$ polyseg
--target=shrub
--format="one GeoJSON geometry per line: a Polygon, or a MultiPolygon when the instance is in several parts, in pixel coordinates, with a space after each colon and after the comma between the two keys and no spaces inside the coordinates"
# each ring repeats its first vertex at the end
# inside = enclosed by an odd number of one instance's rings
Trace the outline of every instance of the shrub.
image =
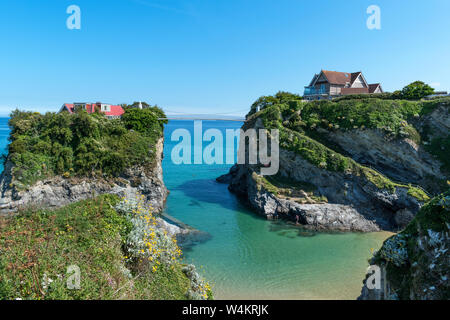
{"type": "Polygon", "coordinates": [[[412,100],[419,100],[425,97],[434,93],[434,89],[427,84],[421,81],[416,81],[406,86],[402,89],[402,98],[412,100]]]}
{"type": "Polygon", "coordinates": [[[379,252],[380,255],[385,261],[393,263],[395,266],[400,267],[407,263],[408,259],[407,242],[405,235],[399,234],[387,240],[384,244],[382,248],[379,252]]]}
{"type": "Polygon", "coordinates": [[[134,109],[127,110],[123,119],[107,120],[102,113],[89,114],[82,109],[74,114],[64,113],[47,113],[43,115],[37,113],[14,111],[9,122],[11,129],[9,151],[9,157],[14,165],[13,184],[17,187],[23,188],[32,184],[41,179],[73,171],[75,176],[83,177],[90,176],[114,177],[119,175],[128,167],[140,165],[152,167],[155,155],[154,148],[158,139],[162,136],[164,120],[159,122],[158,118],[165,117],[163,111],[156,107],[152,107],[144,110],[134,109]]]}
{"type": "Polygon", "coordinates": [[[203,300],[212,299],[212,294],[210,285],[195,272],[195,267],[189,266],[181,268],[180,257],[182,253],[175,238],[169,235],[165,230],[160,227],[157,219],[152,212],[152,208],[145,204],[144,196],[138,196],[134,199],[124,199],[115,206],[116,210],[128,221],[131,226],[131,230],[126,237],[126,261],[134,265],[136,270],[146,270],[152,273],[180,270],[190,279],[190,287],[185,294],[186,298],[190,299],[203,300]]]}
{"type": "Polygon", "coordinates": [[[181,251],[176,242],[176,239],[170,236],[163,230],[157,227],[158,223],[156,217],[152,214],[152,209],[145,204],[143,197],[135,199],[125,199],[116,206],[116,210],[125,217],[130,222],[133,227],[127,238],[127,253],[128,259],[136,261],[148,260],[151,267],[155,272],[161,263],[169,267],[181,256],[181,251]]]}
{"type": "Polygon", "coordinates": [[[164,116],[164,115],[152,108],[140,109],[133,108],[126,111],[122,118],[125,128],[129,130],[134,130],[140,133],[145,134],[151,136],[160,133],[163,128],[163,122],[157,119],[164,116]]]}
{"type": "Polygon", "coordinates": [[[256,101],[252,105],[250,111],[245,117],[248,118],[259,110],[261,111],[268,107],[281,104],[288,103],[293,107],[294,101],[301,101],[302,97],[299,95],[281,91],[272,96],[262,96],[256,101]]]}

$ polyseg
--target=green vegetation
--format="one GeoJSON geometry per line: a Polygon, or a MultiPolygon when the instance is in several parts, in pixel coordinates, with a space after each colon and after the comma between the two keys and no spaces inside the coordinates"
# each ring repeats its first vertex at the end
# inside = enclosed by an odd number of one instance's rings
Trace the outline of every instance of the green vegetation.
{"type": "Polygon", "coordinates": [[[443,162],[442,170],[446,172],[450,172],[450,135],[446,136],[448,137],[443,138],[437,137],[433,139],[432,140],[430,144],[426,145],[425,144],[425,149],[430,153],[434,155],[442,164],[443,162]]]}
{"type": "Polygon", "coordinates": [[[281,92],[272,97],[262,97],[252,106],[252,110],[262,109],[256,113],[250,112],[247,118],[249,124],[257,118],[261,119],[266,128],[279,129],[280,133],[280,146],[287,150],[293,151],[312,164],[320,168],[333,172],[344,172],[364,177],[378,188],[394,192],[397,187],[402,187],[408,189],[408,194],[416,198],[420,201],[428,201],[429,198],[425,192],[419,188],[409,185],[395,183],[385,176],[370,168],[361,165],[349,157],[343,155],[338,151],[331,149],[316,139],[309,136],[314,129],[318,127],[329,130],[345,130],[371,128],[376,128],[384,130],[389,134],[396,136],[407,136],[419,143],[420,135],[415,128],[408,123],[408,119],[416,119],[424,112],[429,113],[432,108],[436,108],[439,104],[434,101],[426,101],[418,102],[398,100],[394,101],[375,98],[336,101],[324,101],[302,102],[301,97],[281,92]]]}
{"type": "Polygon", "coordinates": [[[337,102],[333,101],[316,101],[308,103],[304,106],[301,114],[302,120],[308,128],[313,128],[319,126],[328,129],[338,129],[345,130],[371,128],[374,129],[381,129],[396,136],[401,135],[406,136],[410,135],[414,136],[417,133],[412,130],[409,122],[412,122],[426,113],[428,113],[440,104],[435,101],[420,101],[420,102],[401,100],[384,100],[376,98],[345,100],[337,102]]]}
{"type": "Polygon", "coordinates": [[[367,94],[354,94],[342,96],[333,99],[334,102],[337,102],[345,100],[363,99],[370,98],[374,98],[386,100],[393,100],[402,99],[401,92],[399,90],[392,93],[388,92],[383,93],[367,94]]]}
{"type": "Polygon", "coordinates": [[[14,165],[13,178],[13,185],[19,189],[25,188],[44,178],[61,175],[67,178],[72,177],[112,177],[120,175],[125,169],[136,165],[151,166],[155,156],[155,144],[162,135],[164,121],[157,120],[165,115],[158,107],[153,107],[142,110],[136,109],[127,109],[122,119],[108,120],[102,113],[98,112],[91,114],[81,110],[72,115],[66,112],[60,113],[47,113],[43,115],[38,113],[24,112],[17,110],[12,113],[9,123],[11,131],[9,150],[9,158],[14,165]]]}
{"type": "Polygon", "coordinates": [[[421,81],[416,81],[404,87],[401,93],[402,98],[412,100],[418,100],[423,98],[434,93],[434,89],[428,85],[421,81]]]}
{"type": "Polygon", "coordinates": [[[279,174],[272,176],[260,176],[254,173],[253,177],[257,183],[257,185],[264,188],[264,189],[280,198],[283,198],[296,201],[300,203],[327,203],[328,199],[324,196],[319,193],[316,186],[310,183],[306,182],[300,182],[284,177],[279,174]]]}
{"type": "Polygon", "coordinates": [[[151,108],[152,106],[148,103],[143,101],[141,102],[136,101],[130,104],[124,104],[120,105],[126,110],[127,109],[134,108],[138,108],[140,103],[142,106],[142,108],[151,108]]]}
{"type": "Polygon", "coordinates": [[[434,198],[425,205],[416,216],[415,218],[402,233],[407,234],[413,236],[419,236],[420,230],[425,231],[430,229],[436,232],[444,232],[448,231],[450,220],[450,191],[449,191],[434,198]]]}
{"type": "Polygon", "coordinates": [[[411,299],[437,299],[448,300],[450,296],[450,286],[447,278],[450,272],[448,261],[449,240],[448,235],[450,224],[450,192],[447,192],[432,199],[420,210],[411,223],[401,233],[386,240],[382,247],[374,256],[372,263],[384,266],[387,271],[386,275],[390,283],[392,292],[390,298],[406,300],[411,299]]]}
{"type": "Polygon", "coordinates": [[[340,129],[345,130],[370,128],[383,130],[394,135],[412,136],[416,140],[417,131],[410,124],[423,116],[429,114],[440,105],[450,105],[450,98],[444,98],[426,101],[388,100],[366,96],[361,99],[349,98],[331,101],[327,100],[304,102],[300,96],[283,93],[279,93],[274,96],[262,97],[255,102],[247,118],[252,119],[255,115],[257,109],[262,110],[257,115],[264,115],[266,121],[279,121],[281,116],[286,127],[301,132],[313,128],[320,127],[330,130],[340,129]]]}
{"type": "Polygon", "coordinates": [[[408,194],[414,197],[420,201],[425,201],[429,200],[428,195],[422,190],[416,187],[393,182],[385,176],[370,168],[361,165],[352,159],[342,155],[314,140],[304,135],[285,128],[281,128],[280,133],[280,143],[281,147],[294,152],[312,164],[320,168],[333,172],[345,172],[364,177],[378,188],[388,190],[393,193],[397,187],[408,188],[408,194]]]}
{"type": "Polygon", "coordinates": [[[247,115],[247,117],[255,113],[259,110],[262,110],[268,107],[269,107],[282,104],[286,104],[290,102],[291,101],[301,101],[302,97],[298,95],[289,93],[287,92],[279,92],[272,96],[263,96],[259,98],[256,102],[252,104],[250,111],[247,115]]]}
{"type": "Polygon", "coordinates": [[[173,239],[162,233],[150,237],[150,232],[155,230],[155,219],[148,208],[137,200],[142,216],[137,209],[132,212],[125,210],[125,201],[111,195],[104,195],[94,199],[78,202],[54,211],[28,209],[15,217],[0,218],[0,299],[23,299],[38,300],[71,299],[82,300],[105,299],[182,299],[198,297],[203,299],[212,298],[209,286],[202,281],[200,286],[193,287],[192,280],[186,276],[186,267],[182,265],[180,258],[181,252],[173,239]],[[151,243],[152,256],[146,250],[138,257],[136,253],[137,248],[132,240],[139,235],[142,230],[149,230],[147,242],[151,243]],[[68,271],[68,266],[78,266],[80,270],[80,288],[75,290],[68,288],[67,283],[71,281],[72,272],[68,271]]]}
{"type": "Polygon", "coordinates": [[[421,81],[416,81],[406,86],[401,90],[394,91],[393,93],[389,93],[365,94],[358,94],[350,95],[339,97],[334,99],[334,101],[350,100],[357,99],[362,99],[371,97],[380,99],[395,100],[399,99],[410,100],[419,100],[434,93],[434,89],[428,85],[421,81]]]}

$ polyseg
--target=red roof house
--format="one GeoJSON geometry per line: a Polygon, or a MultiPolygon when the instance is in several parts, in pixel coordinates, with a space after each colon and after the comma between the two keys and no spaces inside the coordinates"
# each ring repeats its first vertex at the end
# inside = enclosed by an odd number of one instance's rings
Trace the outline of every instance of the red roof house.
{"type": "Polygon", "coordinates": [[[359,94],[368,94],[383,93],[383,89],[379,83],[371,84],[368,83],[361,71],[351,73],[323,70],[319,74],[315,74],[309,86],[305,87],[304,97],[309,100],[322,99],[328,99],[342,95],[359,94]]]}
{"type": "Polygon", "coordinates": [[[90,114],[94,113],[97,110],[105,114],[106,117],[111,119],[116,118],[120,118],[124,114],[124,110],[121,106],[117,105],[106,104],[99,102],[95,103],[66,103],[61,107],[60,112],[66,111],[70,113],[74,113],[76,108],[81,108],[85,110],[90,114]]]}

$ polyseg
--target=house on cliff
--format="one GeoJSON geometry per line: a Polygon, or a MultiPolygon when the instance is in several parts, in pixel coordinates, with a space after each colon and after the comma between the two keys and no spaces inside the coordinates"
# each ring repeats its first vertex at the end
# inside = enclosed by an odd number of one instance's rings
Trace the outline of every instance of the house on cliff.
{"type": "Polygon", "coordinates": [[[95,103],[65,103],[61,108],[59,112],[66,112],[73,113],[77,110],[84,110],[91,114],[97,111],[104,113],[107,118],[110,119],[120,118],[124,113],[124,109],[119,105],[114,105],[99,102],[95,103]]]}
{"type": "Polygon", "coordinates": [[[304,99],[311,100],[330,99],[338,96],[354,94],[367,94],[382,93],[384,92],[380,83],[370,84],[367,82],[361,71],[350,73],[333,71],[321,70],[320,74],[315,74],[309,85],[305,88],[304,95],[304,99]]]}

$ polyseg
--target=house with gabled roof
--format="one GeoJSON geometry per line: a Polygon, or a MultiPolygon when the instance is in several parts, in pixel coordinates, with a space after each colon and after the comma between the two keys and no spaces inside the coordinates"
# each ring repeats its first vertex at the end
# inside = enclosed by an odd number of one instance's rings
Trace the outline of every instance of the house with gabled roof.
{"type": "Polygon", "coordinates": [[[85,110],[87,113],[91,114],[98,111],[104,114],[108,119],[112,119],[119,118],[125,113],[124,109],[119,105],[114,105],[98,102],[96,103],[65,103],[61,108],[59,112],[66,112],[73,113],[79,109],[85,110]]]}
{"type": "Polygon", "coordinates": [[[304,98],[308,100],[312,100],[329,99],[343,95],[358,94],[365,94],[384,93],[380,83],[370,84],[367,82],[361,71],[351,73],[323,70],[319,74],[315,74],[309,85],[305,87],[304,98]]]}

